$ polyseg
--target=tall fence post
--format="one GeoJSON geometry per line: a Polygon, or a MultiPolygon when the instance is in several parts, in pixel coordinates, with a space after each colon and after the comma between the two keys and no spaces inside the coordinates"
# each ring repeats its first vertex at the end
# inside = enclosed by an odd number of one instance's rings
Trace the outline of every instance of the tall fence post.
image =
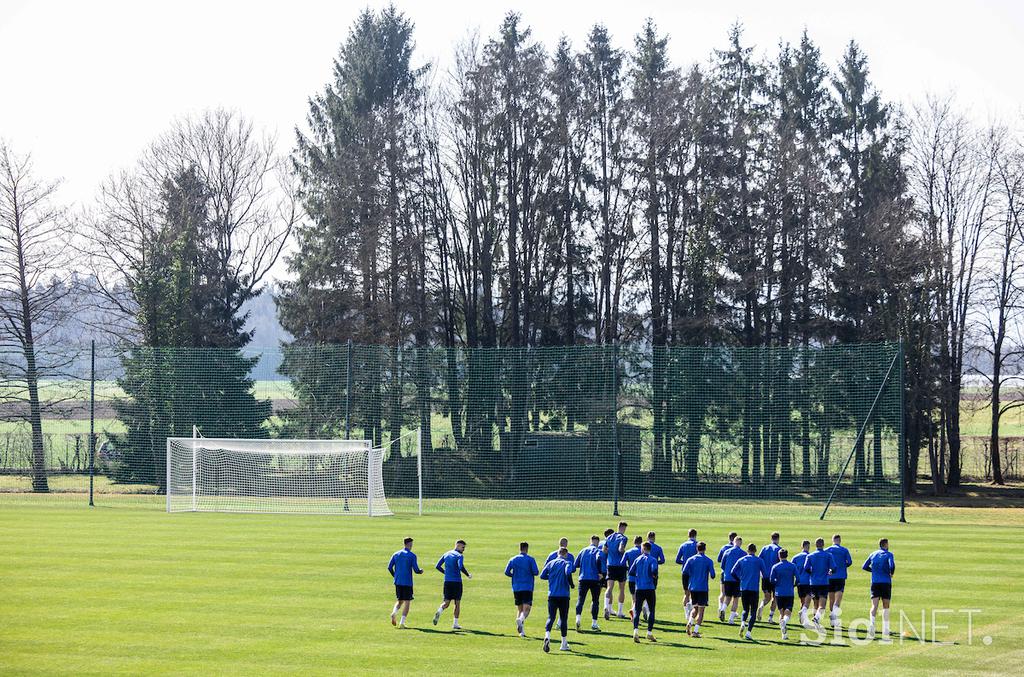
{"type": "Polygon", "coordinates": [[[352,340],[348,339],[347,343],[346,378],[345,420],[345,440],[350,439],[351,431],[351,396],[353,376],[352,365],[353,347],[352,340]]]}
{"type": "Polygon", "coordinates": [[[621,452],[618,421],[618,345],[616,340],[613,344],[612,369],[611,410],[614,448],[613,452],[615,456],[613,479],[614,488],[613,507],[613,516],[620,516],[619,505],[622,480],[621,475],[622,471],[621,452]]]}
{"type": "Polygon", "coordinates": [[[92,340],[90,354],[91,361],[90,378],[90,417],[89,440],[89,506],[94,506],[94,492],[95,458],[96,443],[95,430],[95,383],[96,379],[95,368],[95,340],[92,340]]]}
{"type": "Polygon", "coordinates": [[[898,358],[899,362],[898,381],[899,430],[898,435],[899,469],[900,495],[900,522],[906,523],[905,509],[906,491],[906,455],[904,394],[905,374],[904,344],[901,338],[898,344],[898,358]]]}

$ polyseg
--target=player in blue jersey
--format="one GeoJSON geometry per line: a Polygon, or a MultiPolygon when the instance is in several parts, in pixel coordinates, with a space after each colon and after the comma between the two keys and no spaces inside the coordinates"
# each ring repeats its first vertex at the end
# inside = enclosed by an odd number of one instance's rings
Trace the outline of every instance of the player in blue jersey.
{"type": "Polygon", "coordinates": [[[607,556],[606,539],[615,531],[609,528],[605,530],[604,537],[598,545],[599,553],[599,560],[601,568],[601,576],[600,581],[601,589],[605,590],[607,586],[607,556]]]}
{"type": "MultiPolygon", "coordinates": [[[[565,537],[562,537],[559,541],[558,547],[547,556],[545,563],[549,562],[559,557],[559,553],[562,548],[568,549],[569,540],[565,537]]],[[[571,566],[575,567],[575,559],[571,551],[569,551],[568,560],[571,566]]],[[[560,619],[556,623],[556,628],[560,630],[560,619]]]]}
{"type": "Polygon", "coordinates": [[[607,581],[607,590],[605,598],[605,620],[608,620],[613,611],[612,603],[615,586],[618,582],[618,610],[617,616],[624,619],[623,609],[627,575],[627,570],[624,560],[624,555],[627,548],[628,539],[625,534],[628,524],[624,521],[620,521],[616,532],[608,536],[605,543],[608,558],[607,563],[608,572],[607,581]]]}
{"type": "Polygon", "coordinates": [[[813,621],[814,629],[820,633],[823,632],[819,621],[824,612],[829,590],[829,578],[833,568],[831,555],[824,550],[824,538],[818,538],[815,542],[816,549],[807,556],[804,567],[806,572],[810,575],[811,592],[815,606],[813,621]]]}
{"type": "Polygon", "coordinates": [[[871,592],[870,621],[868,632],[868,638],[874,638],[875,624],[879,602],[883,605],[883,639],[888,640],[890,631],[890,607],[892,592],[892,578],[895,572],[895,562],[893,554],[889,550],[889,543],[887,537],[879,540],[879,549],[872,553],[863,564],[862,569],[871,573],[871,592]]]}
{"type": "Polygon", "coordinates": [[[747,546],[747,554],[736,561],[730,571],[731,575],[739,581],[740,591],[743,608],[743,614],[740,626],[740,636],[749,640],[752,639],[752,630],[754,626],[758,603],[761,579],[768,576],[764,563],[757,555],[757,547],[752,543],[747,546]]]}
{"type": "MultiPolygon", "coordinates": [[[[743,539],[737,535],[733,540],[733,545],[723,553],[721,558],[722,576],[724,584],[725,608],[731,608],[728,624],[735,624],[737,617],[737,609],[741,599],[740,581],[732,572],[736,562],[746,555],[743,545],[743,539]]],[[[724,608],[720,612],[720,621],[724,622],[724,608]]]]}
{"type": "Polygon", "coordinates": [[[840,627],[841,605],[844,593],[847,576],[847,570],[853,563],[850,551],[841,544],[841,535],[837,533],[833,536],[832,543],[826,550],[832,558],[833,564],[833,570],[829,582],[829,597],[830,619],[834,628],[840,627]]]}
{"type": "MultiPolygon", "coordinates": [[[[765,566],[765,571],[770,572],[772,568],[779,560],[779,552],[781,549],[779,545],[780,534],[774,531],[770,536],[770,543],[761,549],[759,556],[765,566]]],[[[772,624],[776,607],[774,597],[774,588],[767,574],[762,581],[763,602],[758,606],[757,613],[757,620],[760,621],[762,617],[764,606],[770,606],[768,622],[772,624]]]]}
{"type": "Polygon", "coordinates": [[[794,603],[795,586],[799,578],[797,568],[793,563],[788,560],[788,551],[784,548],[779,551],[779,562],[772,567],[768,577],[772,581],[774,588],[774,600],[780,615],[781,640],[788,640],[787,630],[794,603]]]}
{"type": "MultiPolygon", "coordinates": [[[[727,606],[725,599],[725,591],[726,587],[724,574],[720,582],[720,594],[718,598],[719,606],[719,619],[724,622],[724,614],[727,606]]],[[[723,557],[726,551],[730,549],[737,534],[736,532],[730,532],[728,538],[728,542],[720,548],[716,560],[721,567],[723,557]]]]}
{"type": "Polygon", "coordinates": [[[530,613],[533,601],[534,579],[540,573],[535,559],[528,554],[529,544],[525,541],[520,543],[520,554],[511,558],[506,566],[505,575],[511,578],[512,589],[517,612],[516,623],[517,631],[520,637],[525,637],[525,631],[524,624],[530,613]]]}
{"type": "Polygon", "coordinates": [[[715,578],[714,561],[706,555],[706,543],[701,541],[696,544],[697,552],[683,563],[682,573],[687,583],[691,602],[693,606],[687,622],[687,635],[700,638],[700,625],[703,621],[704,611],[708,604],[709,584],[709,578],[715,578]]]}
{"type": "MultiPolygon", "coordinates": [[[[651,542],[643,542],[642,547],[642,554],[633,562],[628,571],[628,575],[635,577],[636,587],[636,605],[638,609],[645,607],[649,610],[647,621],[647,639],[652,642],[657,641],[653,633],[656,613],[656,592],[658,573],[658,561],[651,553],[651,542]]],[[[633,641],[639,643],[639,613],[633,615],[633,641]]]]}
{"type": "Polygon", "coordinates": [[[546,563],[540,574],[540,579],[548,581],[549,588],[548,603],[548,618],[545,625],[545,636],[542,649],[546,653],[550,651],[550,639],[551,629],[555,622],[556,616],[560,618],[561,645],[560,650],[570,651],[567,640],[568,614],[570,599],[570,589],[574,587],[572,576],[573,566],[569,559],[569,551],[565,548],[561,548],[558,557],[546,563]]]}
{"type": "Polygon", "coordinates": [[[807,615],[812,601],[809,575],[805,569],[806,559],[809,555],[810,541],[804,540],[801,547],[801,551],[794,556],[792,561],[798,572],[798,581],[797,592],[801,605],[799,613],[799,621],[802,626],[809,629],[810,626],[807,620],[807,615]]]}
{"type": "Polygon", "coordinates": [[[635,576],[629,574],[628,570],[643,551],[642,546],[643,538],[638,535],[633,538],[633,546],[624,553],[623,560],[625,566],[627,570],[627,584],[631,599],[631,604],[629,614],[631,620],[637,612],[636,605],[636,593],[635,576]]]}
{"type": "MultiPolygon", "coordinates": [[[[653,531],[649,531],[647,535],[647,541],[651,546],[651,556],[655,558],[659,566],[664,565],[666,561],[663,548],[656,543],[656,533],[653,531]]],[[[643,608],[644,618],[645,618],[649,611],[646,607],[643,608]]]]}
{"type": "MultiPolygon", "coordinates": [[[[675,562],[681,566],[681,570],[688,559],[697,553],[697,530],[692,528],[688,531],[688,539],[682,543],[677,552],[675,562]]],[[[687,573],[683,572],[682,575],[683,599],[683,604],[686,616],[689,620],[691,614],[693,605],[689,589],[687,573]]]]}
{"type": "Polygon", "coordinates": [[[389,562],[388,571],[393,576],[396,594],[396,602],[390,615],[392,626],[396,625],[396,615],[401,607],[400,629],[406,628],[406,622],[413,596],[413,574],[422,574],[416,555],[412,551],[413,537],[406,537],[403,541],[403,549],[393,554],[389,562]]]}
{"type": "Polygon", "coordinates": [[[444,575],[443,594],[443,600],[436,612],[433,619],[433,624],[437,625],[443,612],[454,601],[453,631],[462,629],[459,622],[463,589],[462,577],[464,573],[469,580],[473,576],[467,571],[464,565],[464,553],[467,544],[461,539],[456,542],[454,548],[440,557],[435,568],[444,575]]]}
{"type": "Polygon", "coordinates": [[[574,570],[579,572],[578,601],[576,607],[575,627],[578,632],[581,626],[581,615],[587,596],[592,596],[591,613],[592,619],[591,630],[600,631],[597,621],[600,604],[599,600],[603,598],[603,590],[600,585],[601,573],[601,554],[599,548],[600,538],[594,534],[591,538],[591,544],[582,550],[575,559],[574,570]]]}

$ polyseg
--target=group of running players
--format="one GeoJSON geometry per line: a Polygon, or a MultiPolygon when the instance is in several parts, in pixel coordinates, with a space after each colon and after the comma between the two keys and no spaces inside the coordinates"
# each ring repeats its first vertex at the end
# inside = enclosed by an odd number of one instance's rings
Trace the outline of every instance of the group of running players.
{"type": "MultiPolygon", "coordinates": [[[[840,615],[848,568],[853,565],[852,555],[836,533],[827,549],[823,538],[802,542],[801,550],[791,557],[789,551],[779,545],[780,533],[771,533],[770,542],[759,550],[753,543],[744,546],[743,539],[733,531],[713,561],[706,553],[706,543],[697,540],[697,529],[689,529],[688,538],[679,548],[675,560],[681,571],[687,635],[699,639],[709,601],[710,579],[716,578],[716,562],[721,570],[718,621],[739,626],[740,636],[750,640],[756,622],[768,608],[768,623],[774,623],[777,611],[782,640],[788,640],[788,626],[795,603],[799,600],[799,623],[806,628],[824,632],[821,621],[827,607],[832,628],[841,628],[840,615]]],[[[641,617],[646,621],[646,639],[656,643],[654,631],[659,569],[667,560],[654,532],[628,539],[626,522],[621,521],[616,529],[606,529],[603,539],[593,534],[589,545],[573,556],[564,537],[541,568],[529,552],[529,543],[520,542],[520,553],[509,560],[504,572],[511,580],[518,635],[525,637],[525,624],[532,608],[536,577],[548,582],[548,609],[543,650],[549,652],[552,627],[560,630],[562,651],[569,651],[567,636],[571,589],[577,587],[572,574],[578,574],[578,592],[574,625],[579,632],[583,610],[590,597],[591,630],[599,632],[598,617],[602,601],[604,618],[624,618],[625,594],[627,587],[632,600],[627,612],[633,623],[633,640],[639,644],[641,617]]],[[[861,568],[871,574],[871,600],[868,636],[873,638],[878,610],[882,606],[882,638],[889,638],[889,611],[895,562],[884,537],[861,568]]],[[[413,593],[413,574],[421,574],[411,537],[404,539],[404,547],[392,556],[388,568],[395,581],[396,601],[391,614],[392,625],[405,628],[413,593]]],[[[458,630],[463,588],[462,577],[473,578],[464,565],[465,540],[458,540],[453,549],[443,554],[434,567],[444,575],[443,599],[432,620],[436,626],[445,610],[454,603],[453,629],[458,630]]]]}

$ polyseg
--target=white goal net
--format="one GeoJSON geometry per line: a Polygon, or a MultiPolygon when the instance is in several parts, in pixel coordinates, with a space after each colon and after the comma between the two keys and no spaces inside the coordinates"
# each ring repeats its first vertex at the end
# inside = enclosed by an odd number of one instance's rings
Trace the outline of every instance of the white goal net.
{"type": "Polygon", "coordinates": [[[196,437],[192,438],[167,438],[167,512],[196,511],[215,512],[392,515],[385,495],[382,476],[383,450],[372,448],[368,440],[350,440],[221,439],[196,437]]]}

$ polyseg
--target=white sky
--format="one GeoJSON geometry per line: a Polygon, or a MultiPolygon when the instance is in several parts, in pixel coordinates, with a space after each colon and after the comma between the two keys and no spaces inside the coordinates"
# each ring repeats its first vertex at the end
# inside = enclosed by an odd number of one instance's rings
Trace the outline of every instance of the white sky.
{"type": "MultiPolygon", "coordinates": [[[[63,179],[62,199],[76,203],[89,203],[99,182],[115,170],[130,165],[144,147],[178,115],[216,106],[238,109],[277,135],[283,153],[291,148],[294,126],[304,121],[307,97],[321,90],[330,75],[333,57],[359,9],[383,2],[352,2],[176,0],[172,2],[48,1],[0,0],[0,134],[20,153],[32,152],[40,173],[63,179]]],[[[789,0],[705,0],[701,2],[569,1],[470,2],[461,0],[412,2],[395,2],[415,23],[418,61],[448,65],[453,45],[474,28],[485,37],[493,35],[508,8],[520,11],[539,39],[550,47],[563,32],[579,47],[593,22],[606,23],[619,47],[625,48],[648,15],[671,37],[670,48],[676,66],[705,61],[713,48],[724,47],[729,26],[738,19],[745,25],[745,40],[760,52],[774,53],[780,40],[796,42],[805,25],[829,64],[835,64],[849,39],[856,39],[866,51],[874,80],[889,100],[912,101],[927,92],[952,93],[978,117],[1019,121],[1024,105],[1024,1],[946,2],[789,0]]]]}

